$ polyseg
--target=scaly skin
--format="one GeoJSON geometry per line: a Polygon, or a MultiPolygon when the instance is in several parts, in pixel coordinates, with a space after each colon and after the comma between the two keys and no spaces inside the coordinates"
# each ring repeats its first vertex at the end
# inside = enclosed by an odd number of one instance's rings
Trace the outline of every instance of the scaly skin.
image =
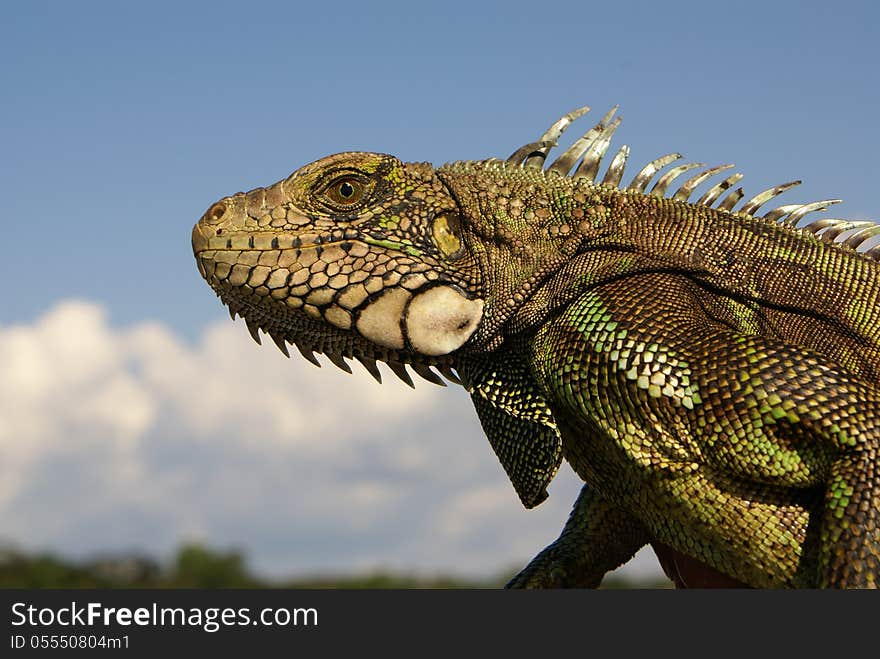
{"type": "MultiPolygon", "coordinates": [[[[275,185],[226,198],[212,206],[192,231],[199,270],[234,314],[243,315],[256,339],[261,328],[286,352],[286,343],[296,344],[308,359],[317,350],[345,369],[345,358],[358,358],[378,379],[377,359],[408,380],[404,364],[431,381],[441,382],[432,367],[468,388],[487,437],[527,508],[541,503],[563,457],[586,483],[562,535],[510,582],[513,587],[591,587],[650,542],[677,585],[748,585],[756,587],[876,587],[880,577],[880,261],[852,248],[873,229],[844,245],[832,239],[845,225],[826,220],[798,230],[781,222],[796,206],[759,218],[754,211],[730,213],[735,198],[689,203],[687,185],[671,199],[661,196],[672,174],[651,195],[642,191],[655,170],[645,170],[627,190],[617,187],[613,164],[604,184],[595,184],[588,153],[575,176],[565,175],[574,159],[566,156],[543,170],[552,131],[508,160],[454,163],[436,169],[379,154],[345,153],[318,160],[275,185]]],[[[593,134],[609,135],[617,125],[599,123],[593,134]]]]}

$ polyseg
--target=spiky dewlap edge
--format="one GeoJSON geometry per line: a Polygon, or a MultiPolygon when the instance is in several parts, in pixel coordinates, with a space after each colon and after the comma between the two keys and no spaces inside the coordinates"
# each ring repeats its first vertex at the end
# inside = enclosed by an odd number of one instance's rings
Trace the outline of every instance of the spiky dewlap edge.
{"type": "Polygon", "coordinates": [[[251,336],[258,345],[262,344],[260,332],[267,334],[286,357],[291,357],[287,345],[293,345],[305,359],[318,367],[323,366],[314,353],[323,354],[336,367],[348,373],[353,373],[347,359],[356,359],[378,383],[383,381],[376,362],[385,363],[393,374],[410,387],[416,386],[406,367],[425,380],[439,386],[446,386],[441,376],[454,384],[461,384],[461,379],[455,371],[455,361],[449,356],[425,357],[374,345],[354,335],[335,340],[321,336],[320,331],[323,325],[304,316],[296,316],[300,323],[313,324],[313,332],[298,337],[291,333],[276,318],[272,310],[263,307],[261,297],[254,300],[243,298],[232,288],[219,290],[215,289],[216,294],[228,309],[230,316],[234,321],[238,315],[244,320],[251,336]]]}

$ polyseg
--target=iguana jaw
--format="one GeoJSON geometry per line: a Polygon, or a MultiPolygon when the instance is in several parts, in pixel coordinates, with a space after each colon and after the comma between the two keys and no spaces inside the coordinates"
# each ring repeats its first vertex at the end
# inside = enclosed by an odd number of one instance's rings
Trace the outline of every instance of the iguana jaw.
{"type": "MultiPolygon", "coordinates": [[[[447,379],[458,384],[460,379],[453,370],[456,366],[455,356],[448,354],[430,356],[382,345],[364,338],[357,330],[337,328],[319,315],[316,319],[301,309],[295,309],[270,297],[261,296],[207,273],[211,267],[207,259],[196,253],[200,271],[206,270],[206,279],[229,310],[231,317],[242,316],[252,337],[257,343],[261,343],[260,332],[267,334],[284,354],[289,357],[288,344],[296,347],[303,357],[317,366],[321,365],[314,353],[324,354],[334,365],[350,373],[351,369],[346,359],[357,359],[377,381],[382,382],[377,362],[384,362],[402,380],[410,386],[415,386],[404,366],[409,365],[418,375],[435,384],[444,385],[443,381],[430,368],[435,368],[447,379]]],[[[376,334],[382,331],[382,323],[377,319],[373,319],[376,334]]],[[[433,291],[445,290],[446,287],[429,288],[425,295],[433,291]]],[[[382,309],[380,304],[380,311],[390,313],[391,309],[382,309]]]]}

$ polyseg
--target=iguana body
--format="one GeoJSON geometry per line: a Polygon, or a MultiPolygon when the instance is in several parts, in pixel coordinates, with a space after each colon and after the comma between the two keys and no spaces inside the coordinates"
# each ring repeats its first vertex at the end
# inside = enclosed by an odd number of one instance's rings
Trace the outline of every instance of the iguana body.
{"type": "Polygon", "coordinates": [[[272,186],[226,198],[211,207],[192,232],[200,271],[234,314],[243,315],[256,340],[262,328],[286,353],[288,341],[310,359],[316,350],[347,370],[346,358],[358,358],[378,379],[377,359],[408,381],[405,365],[438,383],[432,367],[468,388],[487,436],[526,507],[540,504],[563,456],[586,483],[562,535],[511,582],[515,586],[591,586],[649,542],[658,547],[668,573],[689,562],[755,587],[876,587],[880,576],[880,247],[861,253],[854,248],[880,232],[878,225],[823,219],[795,229],[801,217],[834,201],[780,207],[759,218],[757,208],[794,182],[760,194],[732,213],[741,190],[722,196],[741,176],[731,176],[689,203],[695,188],[727,165],[691,177],[673,194],[665,196],[672,179],[695,166],[673,167],[647,192],[648,182],[678,154],[658,159],[644,168],[624,190],[619,186],[628,149],[621,148],[600,182],[596,174],[618,120],[611,113],[545,170],[546,153],[568,124],[587,110],[582,108],[557,121],[538,142],[524,146],[506,161],[457,162],[437,169],[379,154],[346,153],[319,160],[272,186]]]}

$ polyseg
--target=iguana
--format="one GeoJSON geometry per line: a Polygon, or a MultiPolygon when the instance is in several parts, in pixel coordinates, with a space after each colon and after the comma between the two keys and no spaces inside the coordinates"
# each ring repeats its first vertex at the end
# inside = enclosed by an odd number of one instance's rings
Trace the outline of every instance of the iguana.
{"type": "Polygon", "coordinates": [[[288,357],[288,343],[316,364],[315,351],[350,373],[349,358],[357,359],[380,382],[379,360],[411,386],[408,369],[438,385],[444,377],[467,388],[489,441],[525,507],[538,506],[564,457],[585,483],[562,534],[509,583],[515,587],[591,587],[649,542],[678,586],[689,564],[730,583],[759,587],[878,587],[880,565],[880,245],[867,250],[880,224],[837,219],[801,220],[839,200],[784,205],[759,215],[758,208],[799,181],[774,186],[733,209],[743,196],[738,172],[709,187],[711,177],[733,166],[678,165],[656,178],[679,154],[662,156],[643,167],[626,187],[621,184],[629,149],[622,146],[599,179],[600,165],[620,120],[614,108],[548,166],[546,158],[567,126],[589,110],[575,109],[508,158],[445,164],[405,163],[387,154],[352,152],[324,157],[271,186],[233,195],[212,204],[193,230],[192,243],[199,270],[234,316],[241,315],[258,343],[262,329],[288,357]],[[671,193],[673,181],[688,171],[690,176],[671,193]],[[690,201],[704,183],[705,194],[690,201]]]}

